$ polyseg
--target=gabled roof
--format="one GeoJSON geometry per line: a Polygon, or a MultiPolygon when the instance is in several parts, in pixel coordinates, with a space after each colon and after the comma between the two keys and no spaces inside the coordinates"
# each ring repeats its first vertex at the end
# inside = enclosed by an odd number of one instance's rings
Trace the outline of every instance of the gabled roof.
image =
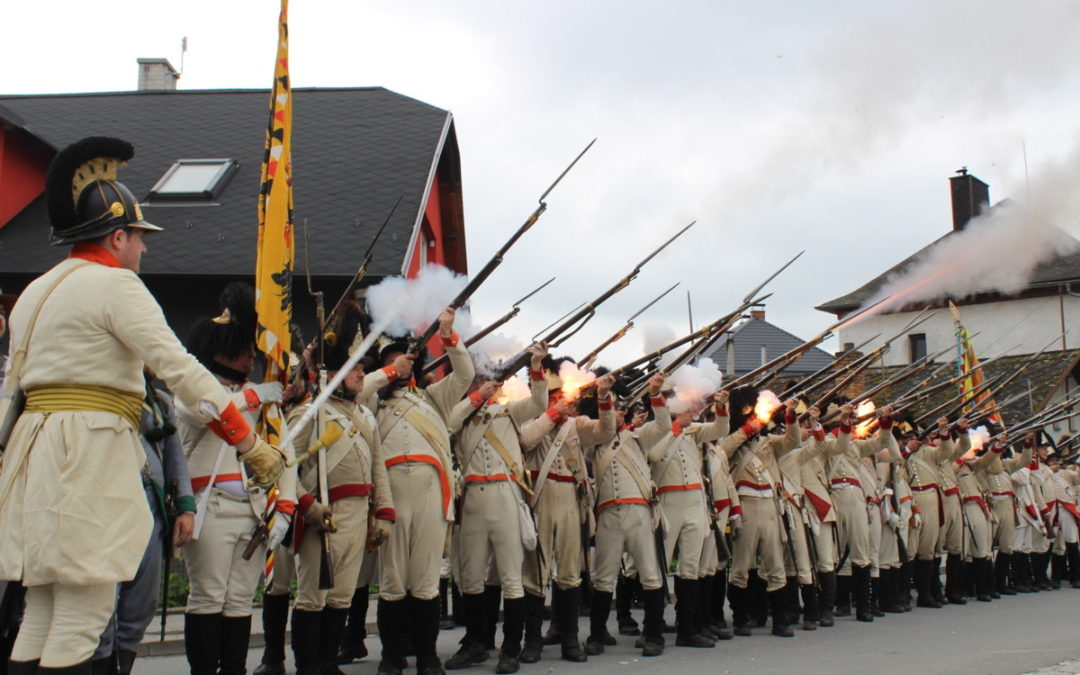
{"type": "MultiPolygon", "coordinates": [[[[733,329],[729,338],[733,342],[734,348],[735,375],[740,375],[750,372],[762,365],[762,347],[765,346],[765,357],[766,361],[776,358],[805,343],[805,341],[764,320],[751,317],[742,321],[733,329]]],[[[812,373],[833,362],[833,357],[821,349],[815,347],[810,349],[797,361],[789,366],[779,374],[780,377],[812,373]]],[[[718,340],[713,350],[704,355],[714,361],[723,372],[727,373],[727,340],[718,340]]]]}
{"type": "MultiPolygon", "coordinates": [[[[254,273],[256,251],[258,190],[268,112],[268,90],[186,90],[58,95],[0,96],[0,110],[21,118],[29,132],[57,148],[89,135],[113,135],[134,143],[136,153],[130,164],[120,170],[120,178],[141,200],[176,160],[184,158],[233,158],[240,166],[213,205],[147,205],[143,215],[167,230],[149,239],[150,254],[143,259],[143,274],[229,275],[254,273]]],[[[438,161],[452,159],[457,174],[457,149],[451,113],[382,88],[293,89],[293,177],[298,271],[304,271],[303,222],[308,221],[313,275],[352,277],[369,242],[399,196],[403,199],[377,246],[369,275],[400,274],[438,161]]],[[[38,274],[64,256],[67,250],[47,246],[48,220],[41,196],[6,225],[0,223],[0,269],[6,274],[38,274]]]]}
{"type": "MultiPolygon", "coordinates": [[[[817,310],[842,315],[849,311],[860,307],[877,296],[878,292],[890,281],[921,261],[939,244],[956,235],[956,231],[951,231],[916,252],[857,289],[847,294],[831,300],[816,307],[817,310]]],[[[1074,238],[1055,227],[1062,241],[1077,250],[1059,255],[1052,259],[1037,266],[1029,283],[1030,286],[1050,285],[1066,281],[1080,279],[1080,247],[1074,238]]],[[[1003,200],[992,208],[1011,204],[1010,200],[1003,200]]]]}

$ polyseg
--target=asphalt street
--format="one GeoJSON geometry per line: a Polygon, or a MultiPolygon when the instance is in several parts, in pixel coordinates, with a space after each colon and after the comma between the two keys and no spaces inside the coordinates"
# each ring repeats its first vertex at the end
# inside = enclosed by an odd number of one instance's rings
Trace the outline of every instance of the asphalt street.
{"type": "MultiPolygon", "coordinates": [[[[1030,672],[1080,658],[1080,590],[1067,589],[1010,597],[988,604],[971,601],[965,606],[949,606],[940,610],[918,609],[904,615],[889,615],[870,624],[859,623],[852,618],[838,619],[835,627],[807,633],[797,629],[795,637],[786,639],[770,636],[767,629],[757,629],[754,636],[719,643],[713,650],[673,647],[674,636],[668,636],[669,645],[664,656],[645,659],[632,646],[633,638],[618,636],[620,644],[580,665],[559,660],[557,646],[545,647],[541,663],[522,666],[521,673],[539,675],[548,673],[631,674],[689,672],[755,674],[778,673],[890,673],[899,672],[1010,675],[1030,672]]],[[[174,674],[188,672],[184,656],[139,658],[135,673],[174,674]]],[[[341,667],[346,674],[375,673],[379,640],[374,635],[367,640],[373,654],[361,662],[341,667]]],[[[464,628],[442,632],[438,645],[443,659],[453,654],[464,628]]],[[[465,672],[494,673],[495,653],[488,662],[465,672]]],[[[248,673],[258,665],[262,650],[254,649],[249,654],[248,673]]],[[[1075,663],[1048,672],[1058,673],[1077,672],[1075,663]]],[[[586,636],[589,621],[581,619],[580,636],[586,636]]],[[[673,621],[673,609],[668,607],[667,618],[673,621]]],[[[614,632],[614,616],[608,626],[614,632]]]]}

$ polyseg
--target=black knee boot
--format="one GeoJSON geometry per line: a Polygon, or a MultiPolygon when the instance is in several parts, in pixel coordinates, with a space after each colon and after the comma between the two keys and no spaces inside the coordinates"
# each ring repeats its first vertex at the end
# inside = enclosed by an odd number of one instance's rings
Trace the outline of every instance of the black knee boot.
{"type": "Polygon", "coordinates": [[[803,630],[812,631],[817,629],[820,618],[820,614],[817,589],[814,584],[800,585],[803,608],[803,622],[802,626],[803,630]]]}
{"type": "Polygon", "coordinates": [[[700,582],[696,579],[687,579],[675,576],[676,603],[676,618],[677,630],[676,645],[690,647],[713,647],[715,642],[698,633],[696,629],[696,620],[699,604],[701,600],[700,582]]]}
{"type": "Polygon", "coordinates": [[[700,594],[695,621],[695,631],[710,640],[717,640],[721,638],[714,629],[714,622],[712,613],[713,607],[712,599],[715,575],[708,575],[698,580],[700,594]]]}
{"type": "Polygon", "coordinates": [[[252,617],[248,615],[243,617],[223,617],[221,627],[220,669],[218,675],[244,675],[246,671],[246,665],[248,653],[252,617]]]}
{"type": "Polygon", "coordinates": [[[941,608],[943,605],[933,598],[931,590],[932,581],[931,577],[934,572],[934,562],[931,560],[915,560],[915,571],[917,595],[917,606],[927,608],[941,608]]]}
{"type": "Polygon", "coordinates": [[[263,603],[262,616],[264,631],[264,648],[261,663],[254,671],[254,675],[285,675],[285,635],[288,617],[290,596],[286,594],[281,595],[264,595],[263,603]]]}
{"type": "Polygon", "coordinates": [[[1080,588],[1080,544],[1076,543],[1066,544],[1066,558],[1068,570],[1068,579],[1072,588],[1080,588]]]}
{"type": "Polygon", "coordinates": [[[492,650],[496,649],[495,636],[499,619],[500,608],[502,601],[502,591],[501,586],[489,585],[485,585],[484,592],[484,609],[485,613],[484,636],[484,643],[485,649],[492,650]]]}
{"type": "Polygon", "coordinates": [[[462,603],[462,596],[458,584],[451,579],[448,583],[449,589],[449,596],[451,603],[450,616],[455,626],[465,626],[465,621],[462,603]]]}
{"type": "Polygon", "coordinates": [[[852,575],[838,575],[836,583],[836,596],[835,617],[845,617],[851,615],[852,579],[852,575]]]}
{"type": "Polygon", "coordinates": [[[455,622],[450,616],[449,588],[450,584],[449,578],[440,578],[439,585],[440,611],[440,630],[449,630],[455,627],[455,622]]]}
{"type": "Polygon", "coordinates": [[[556,604],[558,608],[558,619],[561,647],[561,657],[565,660],[573,662],[582,662],[587,661],[587,656],[581,646],[578,635],[578,622],[580,610],[580,586],[567,589],[559,589],[558,586],[553,586],[553,594],[558,594],[559,598],[556,604]]]}
{"type": "Polygon", "coordinates": [[[914,559],[902,564],[899,571],[897,586],[900,606],[906,612],[912,611],[913,607],[911,592],[913,587],[914,559]]]}
{"type": "Polygon", "coordinates": [[[786,596],[785,603],[787,614],[785,623],[790,626],[798,624],[801,611],[798,580],[797,576],[787,576],[785,588],[786,596]]]}
{"type": "Polygon", "coordinates": [[[941,567],[942,561],[940,556],[935,555],[931,561],[930,592],[933,599],[941,605],[945,605],[947,601],[945,596],[941,579],[941,567]]]}
{"type": "Polygon", "coordinates": [[[769,607],[767,592],[767,583],[763,578],[758,575],[758,570],[754,569],[749,571],[748,580],[748,609],[752,620],[755,625],[759,627],[767,626],[769,607]]]}
{"type": "Polygon", "coordinates": [[[946,560],[946,580],[945,593],[949,604],[965,605],[964,590],[965,586],[964,577],[964,565],[963,558],[958,554],[948,554],[946,560]]]}
{"type": "Polygon", "coordinates": [[[989,602],[993,600],[992,592],[994,584],[992,564],[989,557],[978,558],[973,561],[973,569],[975,580],[975,596],[977,601],[985,602],[989,602]]]}
{"type": "Polygon", "coordinates": [[[884,613],[881,608],[882,584],[879,570],[879,577],[875,578],[871,575],[869,580],[870,584],[870,607],[872,615],[876,617],[883,617],[884,613]]]}
{"type": "Polygon", "coordinates": [[[837,586],[837,577],[835,572],[819,572],[818,575],[820,586],[821,586],[819,600],[819,617],[818,624],[822,627],[834,627],[834,609],[836,604],[837,586]]]}
{"type": "Polygon", "coordinates": [[[1052,590],[1047,571],[1050,555],[1049,551],[1030,554],[1033,567],[1033,578],[1035,583],[1040,590],[1052,590]]]}
{"type": "Polygon", "coordinates": [[[749,636],[752,634],[748,603],[748,589],[739,587],[730,582],[727,587],[728,596],[732,612],[733,633],[737,636],[749,636]]]}
{"type": "Polygon", "coordinates": [[[445,668],[449,670],[467,668],[487,660],[488,654],[485,648],[485,625],[486,621],[485,594],[463,594],[462,599],[466,624],[466,634],[459,650],[445,662],[445,668]]]}
{"type": "Polygon", "coordinates": [[[320,675],[344,675],[337,665],[337,655],[348,616],[349,608],[339,608],[325,607],[321,613],[321,627],[318,646],[320,675]]]}
{"type": "Polygon", "coordinates": [[[525,610],[524,643],[519,659],[524,663],[534,663],[540,660],[543,645],[542,626],[544,611],[544,597],[525,593],[525,610]]]}
{"type": "Polygon", "coordinates": [[[631,611],[633,600],[632,580],[620,574],[617,578],[614,599],[619,635],[636,636],[642,634],[636,621],[632,618],[631,611]]]}
{"type": "Polygon", "coordinates": [[[504,607],[503,618],[503,640],[496,669],[496,673],[504,675],[518,672],[526,610],[526,599],[524,597],[513,599],[506,599],[502,602],[504,607]]]}
{"type": "Polygon", "coordinates": [[[589,656],[603,653],[609,636],[606,626],[613,597],[612,593],[594,589],[592,603],[590,610],[590,633],[586,640],[585,651],[589,656]]]}
{"type": "Polygon", "coordinates": [[[427,600],[418,599],[412,596],[407,596],[407,604],[411,606],[409,617],[415,642],[416,656],[416,669],[418,675],[444,675],[445,671],[437,654],[437,640],[439,632],[439,626],[440,604],[437,596],[427,600]]]}
{"type": "Polygon", "coordinates": [[[1051,554],[1051,587],[1055,590],[1060,589],[1062,582],[1066,580],[1067,572],[1067,563],[1065,554],[1051,554]]]}
{"type": "Polygon", "coordinates": [[[999,552],[994,563],[994,575],[997,591],[1000,595],[1015,595],[1016,591],[1012,589],[1011,578],[1011,554],[999,552]]]}
{"type": "Polygon", "coordinates": [[[379,599],[377,606],[377,622],[380,640],[382,648],[380,661],[378,665],[378,675],[400,675],[405,665],[405,635],[408,628],[408,608],[404,599],[393,601],[379,599]]]}
{"type": "Polygon", "coordinates": [[[727,570],[726,569],[716,573],[713,586],[713,594],[711,599],[712,605],[712,612],[714,623],[714,633],[719,633],[722,629],[727,628],[727,623],[725,617],[725,610],[727,583],[727,570]]]}
{"type": "Polygon", "coordinates": [[[369,587],[365,585],[355,590],[348,613],[348,618],[346,626],[338,653],[338,664],[346,664],[365,657],[369,654],[365,642],[367,634],[366,619],[370,600],[369,587]]]}
{"type": "Polygon", "coordinates": [[[787,602],[788,594],[784,588],[767,592],[768,602],[772,617],[772,622],[771,633],[776,636],[785,637],[793,637],[794,633],[788,624],[785,623],[787,615],[787,602]]]}
{"type": "Polygon", "coordinates": [[[648,590],[642,590],[642,597],[645,613],[643,624],[642,637],[643,642],[642,655],[646,657],[658,656],[663,653],[665,642],[663,635],[664,622],[663,615],[665,603],[665,593],[663,588],[648,590]]]}
{"type": "Polygon", "coordinates": [[[904,613],[902,602],[900,580],[902,572],[900,566],[881,570],[880,584],[881,588],[881,608],[884,613],[904,613]]]}
{"type": "Polygon", "coordinates": [[[851,593],[855,610],[856,620],[864,622],[872,622],[874,618],[871,608],[871,571],[869,565],[862,566],[852,565],[851,588],[851,593]]]}
{"type": "Polygon", "coordinates": [[[185,650],[192,675],[217,675],[221,653],[222,625],[223,615],[219,613],[213,614],[200,614],[186,613],[185,618],[185,650]]]}
{"type": "Polygon", "coordinates": [[[322,613],[293,608],[291,643],[296,667],[297,675],[318,675],[320,670],[320,642],[322,613]]]}

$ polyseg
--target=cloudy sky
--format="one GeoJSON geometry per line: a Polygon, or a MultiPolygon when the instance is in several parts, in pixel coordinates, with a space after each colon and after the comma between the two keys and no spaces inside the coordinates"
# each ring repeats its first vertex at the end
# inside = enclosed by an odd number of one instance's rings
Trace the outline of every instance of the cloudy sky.
{"type": "MultiPolygon", "coordinates": [[[[477,270],[533,208],[540,193],[589,139],[599,138],[593,149],[549,198],[549,210],[473,300],[479,322],[503,314],[513,300],[553,274],[559,280],[531,302],[510,331],[526,337],[573,306],[603,292],[654,246],[694,218],[699,223],[608,305],[567,347],[570,353],[584,353],[675,280],[683,283],[637,324],[667,324],[680,331],[687,325],[686,290],[690,290],[697,324],[728,311],[763,276],[802,249],[808,253],[770,287],[769,320],[807,338],[831,323],[812,307],[853,289],[951,228],[947,178],[963,165],[990,185],[992,199],[1024,199],[1029,177],[1074,155],[1080,137],[1079,4],[1071,0],[1026,3],[984,0],[786,2],[553,0],[543,3],[506,2],[291,0],[291,72],[295,87],[382,86],[454,112],[461,149],[470,265],[477,270]]],[[[0,92],[7,94],[129,90],[136,85],[136,57],[164,56],[179,66],[181,37],[189,38],[180,89],[267,88],[271,79],[278,2],[271,0],[154,2],[103,1],[76,5],[20,2],[5,7],[5,35],[0,44],[0,92]]],[[[642,329],[609,351],[611,365],[640,353],[642,329]]],[[[1078,233],[1068,217],[1058,225],[1078,233]]]]}

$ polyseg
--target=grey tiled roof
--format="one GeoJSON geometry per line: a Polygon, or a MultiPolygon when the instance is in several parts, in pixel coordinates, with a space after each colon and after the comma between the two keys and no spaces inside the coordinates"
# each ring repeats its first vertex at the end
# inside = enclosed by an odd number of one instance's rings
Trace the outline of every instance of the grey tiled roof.
{"type": "MultiPolygon", "coordinates": [[[[852,292],[826,302],[816,307],[818,310],[842,315],[848,311],[862,306],[877,295],[887,282],[918,263],[936,246],[954,236],[955,232],[951,231],[916,252],[852,292]]],[[[1031,286],[1036,286],[1064,281],[1080,279],[1080,250],[1076,250],[1077,244],[1075,239],[1063,231],[1057,230],[1062,241],[1062,249],[1069,247],[1075,248],[1072,252],[1062,254],[1036,267],[1029,282],[1031,286]]],[[[1004,200],[994,207],[1010,204],[1010,200],[1004,200]]]]}
{"type": "MultiPolygon", "coordinates": [[[[64,95],[0,96],[0,116],[18,116],[28,131],[57,148],[89,135],[114,135],[134,143],[136,153],[129,165],[120,169],[120,178],[141,200],[175,160],[183,158],[231,158],[239,161],[239,168],[213,206],[147,206],[144,216],[168,230],[148,240],[151,251],[143,262],[143,275],[245,275],[254,273],[257,229],[257,198],[268,110],[268,90],[188,90],[64,95]]],[[[368,243],[399,195],[404,198],[378,244],[369,274],[376,276],[400,273],[443,133],[452,118],[446,111],[382,88],[294,89],[293,173],[298,272],[304,269],[302,222],[308,220],[313,274],[320,276],[352,276],[368,243]]],[[[0,269],[5,274],[38,274],[62,257],[67,250],[47,246],[48,224],[43,198],[39,198],[0,230],[0,269]]],[[[450,125],[446,146],[457,145],[450,125]]]]}
{"type": "MultiPolygon", "coordinates": [[[[733,342],[735,351],[735,376],[748,373],[762,365],[762,345],[766,349],[765,362],[769,361],[803,344],[806,341],[764,320],[752,317],[743,321],[733,329],[730,338],[733,342]]],[[[789,366],[778,375],[781,377],[810,374],[833,362],[833,357],[821,349],[815,347],[810,349],[797,361],[789,366]]],[[[727,339],[720,339],[712,350],[704,355],[716,362],[723,372],[727,372],[727,339]]]]}

